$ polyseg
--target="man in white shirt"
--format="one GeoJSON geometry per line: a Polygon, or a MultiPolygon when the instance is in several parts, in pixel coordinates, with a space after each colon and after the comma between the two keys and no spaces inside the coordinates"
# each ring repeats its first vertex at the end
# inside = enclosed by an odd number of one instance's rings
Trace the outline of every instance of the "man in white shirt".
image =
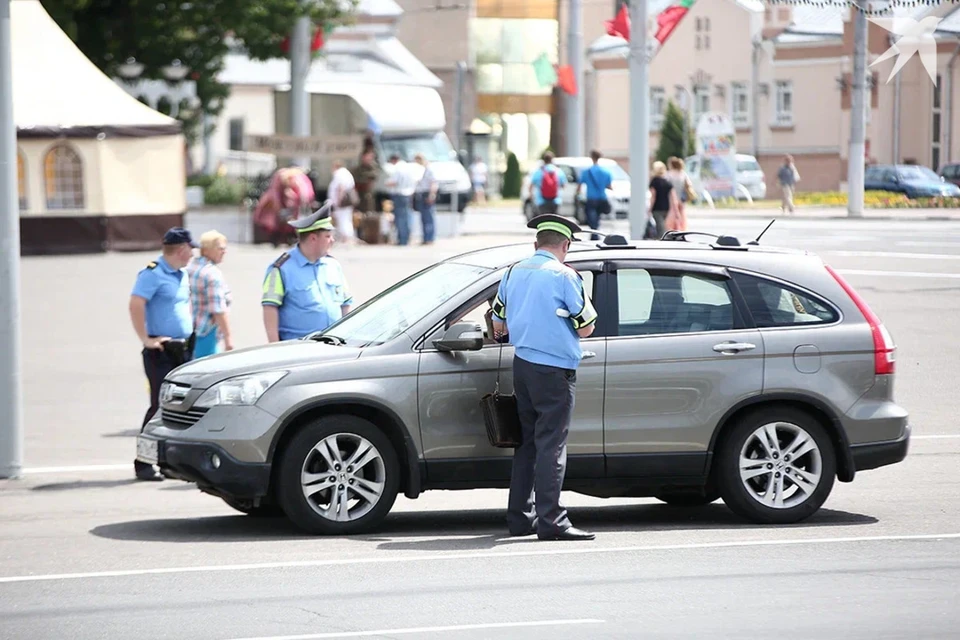
{"type": "Polygon", "coordinates": [[[485,191],[487,180],[488,168],[480,156],[476,156],[474,162],[470,167],[471,180],[475,197],[477,204],[482,205],[485,203],[485,191]]]}
{"type": "Polygon", "coordinates": [[[334,202],[333,216],[338,241],[347,244],[352,244],[355,237],[355,231],[353,223],[354,206],[350,202],[349,195],[355,188],[355,180],[352,174],[343,164],[341,160],[334,160],[332,164],[333,173],[328,191],[328,198],[334,202]]]}
{"type": "Polygon", "coordinates": [[[394,222],[397,230],[398,245],[408,245],[410,236],[410,217],[411,201],[415,191],[420,172],[415,170],[417,166],[402,160],[397,153],[390,157],[388,170],[390,174],[385,183],[393,203],[394,222]]]}

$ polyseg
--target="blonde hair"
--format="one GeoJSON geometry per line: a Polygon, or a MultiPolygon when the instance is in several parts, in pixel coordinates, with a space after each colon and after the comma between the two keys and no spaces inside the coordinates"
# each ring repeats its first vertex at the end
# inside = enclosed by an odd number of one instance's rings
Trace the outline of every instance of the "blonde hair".
{"type": "Polygon", "coordinates": [[[666,165],[661,161],[657,161],[653,163],[652,168],[653,175],[656,177],[663,177],[666,173],[666,165]]]}
{"type": "Polygon", "coordinates": [[[685,166],[684,160],[680,158],[676,157],[671,157],[668,162],[670,169],[679,171],[684,170],[685,166]]]}
{"type": "Polygon", "coordinates": [[[219,243],[226,243],[227,239],[225,235],[215,230],[211,230],[202,234],[199,239],[201,251],[204,251],[216,248],[219,243]]]}

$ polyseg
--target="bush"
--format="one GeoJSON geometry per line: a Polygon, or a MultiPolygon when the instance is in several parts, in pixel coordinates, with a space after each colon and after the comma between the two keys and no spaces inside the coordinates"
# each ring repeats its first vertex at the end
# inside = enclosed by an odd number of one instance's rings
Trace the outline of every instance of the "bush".
{"type": "Polygon", "coordinates": [[[507,159],[507,167],[503,177],[502,196],[505,198],[519,198],[522,185],[522,176],[520,170],[519,162],[514,152],[509,152],[507,159]]]}
{"type": "Polygon", "coordinates": [[[212,180],[209,186],[205,188],[204,195],[204,202],[208,205],[238,205],[242,203],[247,190],[245,182],[218,176],[212,180]]]}
{"type": "Polygon", "coordinates": [[[695,133],[688,128],[687,148],[683,149],[683,130],[686,123],[686,118],[684,114],[671,100],[667,106],[660,132],[658,148],[656,154],[656,160],[666,163],[670,157],[684,158],[695,154],[695,133]]]}
{"type": "Polygon", "coordinates": [[[215,178],[215,176],[210,175],[198,174],[187,178],[186,186],[198,186],[206,189],[211,185],[215,178]]]}

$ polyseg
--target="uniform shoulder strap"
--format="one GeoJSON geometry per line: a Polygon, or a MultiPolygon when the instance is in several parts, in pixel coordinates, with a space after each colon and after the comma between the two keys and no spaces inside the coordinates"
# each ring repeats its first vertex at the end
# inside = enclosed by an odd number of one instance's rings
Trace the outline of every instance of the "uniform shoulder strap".
{"type": "Polygon", "coordinates": [[[150,261],[146,266],[147,269],[153,269],[157,267],[158,263],[155,261],[150,261]]]}
{"type": "Polygon", "coordinates": [[[289,252],[284,252],[277,260],[272,263],[272,266],[279,269],[285,262],[289,260],[290,256],[289,252]]]}

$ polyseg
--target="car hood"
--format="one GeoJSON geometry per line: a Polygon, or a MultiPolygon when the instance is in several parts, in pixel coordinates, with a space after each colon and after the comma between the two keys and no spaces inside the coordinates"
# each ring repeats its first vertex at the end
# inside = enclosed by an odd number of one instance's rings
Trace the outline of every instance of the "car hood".
{"type": "Polygon", "coordinates": [[[631,183],[627,180],[613,180],[611,183],[611,191],[617,196],[621,196],[628,197],[631,192],[631,183]]]}
{"type": "Polygon", "coordinates": [[[182,365],[169,374],[168,379],[196,388],[205,389],[221,381],[232,377],[270,370],[274,370],[301,365],[357,359],[363,350],[354,347],[340,346],[307,340],[292,340],[222,353],[206,357],[182,365]]]}

